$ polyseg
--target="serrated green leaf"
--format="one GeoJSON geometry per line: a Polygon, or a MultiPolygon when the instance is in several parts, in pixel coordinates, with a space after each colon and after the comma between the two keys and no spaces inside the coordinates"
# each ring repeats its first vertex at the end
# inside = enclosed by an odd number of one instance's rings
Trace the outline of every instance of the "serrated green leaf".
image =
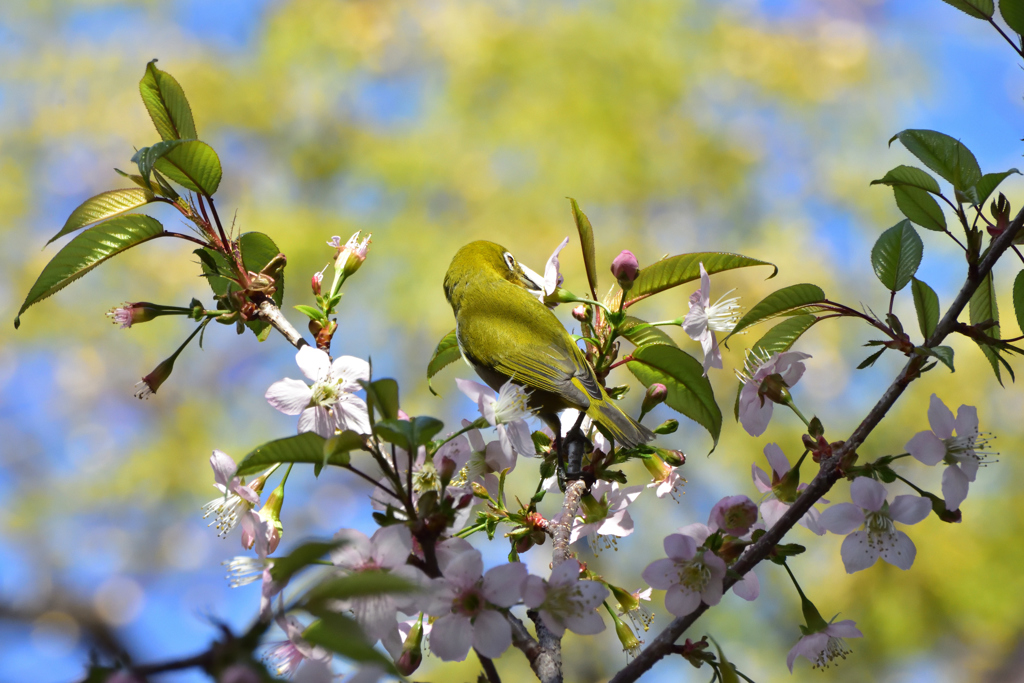
{"type": "Polygon", "coordinates": [[[923,338],[927,340],[932,335],[939,321],[940,308],[938,296],[931,287],[924,282],[912,277],[912,292],[920,330],[923,338]]]}
{"type": "MultiPolygon", "coordinates": [[[[802,335],[821,319],[811,314],[805,314],[792,317],[779,323],[773,327],[751,346],[749,358],[764,354],[772,355],[788,351],[802,335]]],[[[738,386],[734,406],[734,415],[738,420],[738,407],[739,391],[743,386],[741,382],[738,386]]],[[[749,371],[749,367],[745,362],[745,368],[749,371]]]]}
{"type": "Polygon", "coordinates": [[[927,192],[918,188],[909,186],[896,186],[892,188],[897,206],[906,217],[915,223],[927,229],[942,232],[947,230],[946,220],[943,211],[935,199],[927,192]]]}
{"type": "MultiPolygon", "coordinates": [[[[204,247],[193,252],[200,256],[202,270],[207,279],[214,294],[220,298],[230,291],[234,292],[240,289],[238,285],[227,278],[234,273],[234,268],[220,252],[204,247]]],[[[239,236],[239,247],[241,251],[245,268],[252,272],[259,272],[281,252],[271,238],[263,233],[249,232],[239,236]]],[[[275,289],[272,299],[279,308],[282,304],[285,286],[285,273],[282,269],[276,276],[275,289]]],[[[265,340],[270,328],[269,324],[259,320],[252,320],[246,323],[260,341],[265,340]]]]}
{"type": "Polygon", "coordinates": [[[311,565],[328,553],[346,544],[344,540],[335,539],[330,541],[308,541],[300,545],[286,556],[275,558],[270,571],[272,579],[276,582],[284,582],[288,580],[296,573],[306,567],[311,565]]]}
{"type": "MultiPolygon", "coordinates": [[[[767,279],[774,277],[779,270],[774,264],[737,254],[721,252],[703,252],[668,257],[642,269],[629,292],[626,302],[628,306],[657,293],[699,279],[700,275],[699,265],[703,263],[708,275],[733,269],[754,266],[772,266],[773,272],[767,279]]],[[[617,310],[621,296],[621,291],[617,288],[606,298],[606,305],[612,310],[617,310]]]]}
{"type": "Polygon", "coordinates": [[[385,419],[397,419],[399,415],[399,387],[396,379],[386,378],[370,382],[360,382],[366,391],[368,411],[374,409],[385,419]]]}
{"type": "Polygon", "coordinates": [[[163,140],[191,139],[198,137],[191,109],[179,83],[167,73],[156,68],[155,59],[147,64],[146,72],[139,85],[141,96],[157,131],[163,140]]]}
{"type": "Polygon", "coordinates": [[[339,466],[347,464],[343,454],[362,447],[362,438],[354,432],[347,430],[338,436],[345,440],[344,444],[336,442],[333,451],[328,453],[325,461],[325,438],[313,432],[308,432],[267,442],[247,454],[239,464],[236,476],[245,476],[257,473],[277,463],[316,464],[320,463],[339,466]],[[351,445],[347,450],[343,445],[351,445]]]}
{"type": "Polygon", "coordinates": [[[678,346],[675,342],[664,330],[659,327],[650,326],[647,322],[632,316],[626,316],[619,329],[619,334],[638,347],[656,344],[664,344],[672,346],[678,346]]]}
{"type": "Polygon", "coordinates": [[[60,231],[46,243],[48,244],[65,235],[87,226],[123,213],[153,201],[155,197],[154,193],[143,189],[130,188],[107,191],[86,200],[73,211],[60,231]]]}
{"type": "Polygon", "coordinates": [[[571,209],[580,239],[583,258],[591,292],[596,294],[597,288],[597,275],[595,245],[592,226],[587,216],[583,213],[575,199],[569,197],[571,209]]]}
{"type": "Polygon", "coordinates": [[[172,180],[190,190],[211,197],[218,189],[222,176],[222,170],[218,155],[207,143],[196,140],[189,140],[175,146],[161,155],[155,162],[155,168],[172,180]]]}
{"type": "Polygon", "coordinates": [[[927,355],[935,357],[948,367],[951,372],[955,372],[954,363],[954,352],[952,348],[948,346],[939,346],[935,347],[927,347],[920,349],[927,355]]]}
{"type": "Polygon", "coordinates": [[[923,251],[923,244],[909,220],[904,220],[882,233],[872,248],[871,261],[875,274],[887,289],[898,291],[907,285],[916,272],[921,262],[923,251]]]}
{"type": "Polygon", "coordinates": [[[1024,270],[1018,272],[1015,278],[1013,288],[1013,301],[1015,313],[1020,331],[1024,332],[1024,270]]]}
{"type": "Polygon", "coordinates": [[[999,0],[999,6],[1000,12],[1007,25],[1014,31],[1019,34],[1024,34],[1024,0],[999,0]]]}
{"type": "Polygon", "coordinates": [[[927,166],[953,185],[955,189],[963,192],[975,186],[981,181],[982,175],[976,159],[969,149],[957,140],[947,135],[932,130],[908,129],[896,134],[889,142],[897,139],[913,154],[927,166]]]}
{"type": "Polygon", "coordinates": [[[803,283],[789,286],[768,295],[752,308],[739,320],[731,333],[724,339],[722,343],[744,329],[760,322],[776,317],[789,314],[802,314],[808,312],[804,309],[825,301],[826,297],[824,291],[816,285],[803,283]]]}
{"type": "Polygon", "coordinates": [[[443,368],[461,358],[461,352],[458,346],[456,335],[456,330],[452,330],[444,336],[435,349],[429,362],[427,368],[427,373],[428,387],[433,395],[438,395],[431,385],[431,379],[443,368]]]}
{"type": "Polygon", "coordinates": [[[152,217],[141,215],[127,215],[116,217],[86,230],[71,241],[46,265],[27,295],[14,322],[16,330],[20,325],[20,317],[29,307],[53,294],[112,257],[126,250],[164,234],[162,225],[152,217]]]}
{"type": "Polygon", "coordinates": [[[713,440],[713,450],[717,445],[721,430],[722,414],[715,400],[713,390],[701,363],[679,348],[663,344],[638,347],[631,353],[632,359],[626,364],[631,373],[647,387],[655,383],[662,383],[668,390],[667,405],[707,429],[713,440]]]}
{"type": "Polygon", "coordinates": [[[375,432],[377,436],[404,449],[408,452],[413,452],[420,446],[427,444],[443,427],[443,422],[432,417],[426,416],[418,416],[409,420],[395,419],[386,419],[378,421],[375,426],[375,432]]]}
{"type": "Polygon", "coordinates": [[[1004,172],[985,174],[981,179],[975,188],[977,196],[976,204],[980,206],[983,205],[995,189],[1011,174],[1021,174],[1015,167],[1004,172]]]}
{"type": "Polygon", "coordinates": [[[130,160],[137,165],[143,181],[151,186],[150,177],[156,164],[160,158],[175,148],[183,144],[186,141],[178,140],[168,140],[137,150],[130,160]]]}
{"type": "Polygon", "coordinates": [[[994,7],[993,0],[943,0],[948,4],[962,11],[972,17],[984,20],[991,18],[994,12],[994,7]]]}
{"type": "MultiPolygon", "coordinates": [[[[969,303],[969,318],[972,325],[994,320],[997,324],[984,330],[985,334],[996,339],[1000,339],[1000,332],[998,306],[996,301],[993,274],[990,272],[976,290],[969,303]]],[[[1000,368],[1000,363],[1005,363],[1000,356],[998,350],[989,345],[976,341],[991,365],[998,381],[1002,384],[1000,368]]]]}
{"type": "Polygon", "coordinates": [[[940,188],[938,183],[930,174],[914,166],[900,165],[886,173],[883,178],[872,181],[870,185],[881,184],[892,186],[905,186],[914,187],[935,194],[940,194],[940,188]]]}

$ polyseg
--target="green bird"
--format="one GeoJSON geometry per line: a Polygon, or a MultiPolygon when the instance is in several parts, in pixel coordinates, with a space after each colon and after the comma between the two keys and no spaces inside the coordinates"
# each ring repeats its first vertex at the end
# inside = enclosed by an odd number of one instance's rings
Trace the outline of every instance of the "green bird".
{"type": "Polygon", "coordinates": [[[607,394],[585,356],[554,314],[530,291],[540,292],[540,284],[533,281],[507,249],[490,241],[475,241],[463,247],[455,254],[444,279],[444,291],[456,317],[456,336],[461,353],[487,385],[496,391],[509,380],[529,390],[528,406],[559,435],[561,429],[557,413],[569,408],[578,409],[607,430],[619,444],[631,447],[650,441],[655,434],[625,414],[607,394]]]}

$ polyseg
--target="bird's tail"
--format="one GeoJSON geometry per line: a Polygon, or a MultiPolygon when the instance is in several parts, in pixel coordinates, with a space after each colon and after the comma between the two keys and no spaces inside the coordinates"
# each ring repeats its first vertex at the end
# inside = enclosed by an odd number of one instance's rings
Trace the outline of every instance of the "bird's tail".
{"type": "Polygon", "coordinates": [[[614,438],[617,443],[630,448],[637,446],[652,440],[656,436],[653,432],[626,415],[612,399],[605,394],[602,401],[592,401],[587,411],[587,415],[606,429],[614,438]]]}

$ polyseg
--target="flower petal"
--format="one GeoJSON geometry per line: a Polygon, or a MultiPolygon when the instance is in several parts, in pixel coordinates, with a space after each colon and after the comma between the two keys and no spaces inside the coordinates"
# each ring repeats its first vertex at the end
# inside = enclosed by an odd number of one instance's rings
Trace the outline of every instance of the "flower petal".
{"type": "Polygon", "coordinates": [[[667,558],[661,558],[649,564],[642,572],[642,577],[646,583],[655,589],[664,590],[678,584],[680,579],[680,567],[674,560],[667,558]]]}
{"type": "Polygon", "coordinates": [[[351,430],[360,434],[371,434],[371,428],[369,420],[367,404],[362,399],[347,393],[342,393],[332,407],[337,426],[340,431],[351,430]]]}
{"type": "Polygon", "coordinates": [[[368,381],[370,376],[369,364],[365,360],[352,356],[339,356],[331,365],[330,376],[336,381],[340,381],[342,391],[358,391],[361,387],[356,380],[368,381]]]}
{"type": "Polygon", "coordinates": [[[858,638],[863,637],[863,633],[857,629],[853,620],[845,620],[832,623],[823,631],[829,636],[844,638],[858,638]]]}
{"type": "Polygon", "coordinates": [[[578,581],[580,570],[580,564],[578,560],[570,559],[563,562],[553,569],[548,581],[549,585],[553,587],[561,587],[576,584],[578,581]]]}
{"type": "Polygon", "coordinates": [[[430,651],[443,661],[461,661],[466,658],[473,643],[473,628],[469,618],[460,614],[449,614],[439,618],[434,622],[430,636],[430,651]]]}
{"type": "Polygon", "coordinates": [[[694,592],[688,588],[679,584],[675,584],[668,588],[665,597],[665,609],[675,616],[681,617],[689,614],[697,608],[701,601],[700,595],[694,592]]]}
{"type": "Polygon", "coordinates": [[[876,512],[881,509],[886,499],[886,491],[883,485],[879,482],[867,477],[857,477],[851,485],[851,498],[854,503],[867,511],[876,512]]]}
{"type": "Polygon", "coordinates": [[[961,405],[958,409],[955,424],[956,434],[962,437],[975,435],[978,431],[978,420],[976,406],[961,405]]]}
{"type": "Polygon", "coordinates": [[[759,580],[757,576],[753,571],[749,571],[736,583],[732,587],[733,592],[744,600],[751,601],[755,600],[759,594],[759,580]]]}
{"type": "Polygon", "coordinates": [[[693,558],[696,554],[697,542],[691,535],[679,534],[671,534],[664,539],[663,546],[667,556],[674,561],[687,561],[693,558]]]}
{"type": "Polygon", "coordinates": [[[820,516],[820,525],[830,532],[843,535],[848,534],[864,524],[865,518],[863,510],[856,505],[849,503],[838,503],[824,510],[820,516]]]}
{"type": "Polygon", "coordinates": [[[296,362],[300,369],[307,378],[314,382],[321,381],[329,375],[330,371],[330,359],[327,353],[317,348],[307,345],[300,348],[296,355],[296,362]]]}
{"type": "Polygon", "coordinates": [[[481,399],[494,399],[495,393],[492,389],[480,383],[470,380],[456,378],[456,382],[458,389],[475,403],[480,403],[481,399]]]}
{"type": "Polygon", "coordinates": [[[363,532],[353,529],[342,529],[334,535],[335,540],[345,541],[343,545],[329,552],[331,560],[334,565],[348,569],[358,569],[371,557],[371,541],[363,532]]]}
{"type": "Polygon", "coordinates": [[[774,526],[785,513],[788,509],[789,505],[774,498],[767,499],[761,504],[760,509],[766,528],[770,528],[774,526]]]}
{"type": "Polygon", "coordinates": [[[316,433],[325,438],[330,438],[334,436],[336,423],[332,416],[329,414],[327,409],[319,406],[314,406],[305,409],[300,416],[298,424],[298,433],[312,432],[316,433]]]}
{"type": "Polygon", "coordinates": [[[236,462],[224,452],[214,449],[210,458],[210,463],[213,470],[216,482],[226,488],[234,477],[237,467],[236,462]]]}
{"type": "Polygon", "coordinates": [[[875,564],[880,554],[878,547],[870,542],[867,531],[861,530],[849,535],[845,538],[841,547],[841,554],[847,573],[851,574],[870,567],[875,564]]]}
{"type": "Polygon", "coordinates": [[[771,483],[766,473],[761,468],[756,465],[752,464],[752,478],[757,489],[762,493],[766,493],[771,491],[771,483]]]}
{"type": "Polygon", "coordinates": [[[473,621],[473,646],[481,656],[492,658],[497,658],[509,648],[512,642],[511,627],[506,618],[500,613],[494,610],[486,609],[479,613],[473,621]]]}
{"type": "Polygon", "coordinates": [[[910,525],[916,524],[923,520],[928,516],[932,509],[931,501],[921,496],[911,495],[901,495],[895,497],[889,508],[889,515],[895,521],[910,525]]]}
{"type": "Polygon", "coordinates": [[[946,452],[946,447],[942,440],[931,431],[923,431],[916,434],[905,446],[906,451],[916,459],[922,463],[929,466],[935,465],[942,460],[946,452]]]}
{"type": "Polygon", "coordinates": [[[760,436],[766,430],[771,418],[774,404],[769,400],[765,400],[762,404],[761,397],[757,394],[758,386],[754,382],[747,382],[740,393],[739,408],[739,417],[742,427],[752,436],[760,436]]]}
{"type": "Polygon", "coordinates": [[[899,530],[895,530],[883,545],[881,552],[881,557],[887,562],[904,570],[909,569],[912,565],[916,556],[916,548],[914,544],[907,534],[899,530]]]}
{"type": "Polygon", "coordinates": [[[547,587],[545,581],[538,576],[530,575],[523,581],[522,588],[522,597],[523,601],[528,608],[534,609],[540,606],[543,602],[547,593],[547,587]]]}
{"type": "Polygon", "coordinates": [[[536,456],[536,452],[529,429],[526,422],[522,420],[516,420],[505,425],[509,440],[517,453],[528,457],[536,456]]]}
{"type": "Polygon", "coordinates": [[[959,467],[953,466],[948,466],[943,474],[942,483],[942,489],[947,509],[952,510],[957,510],[968,495],[969,483],[968,478],[959,467]]]}
{"type": "Polygon", "coordinates": [[[592,609],[581,613],[563,615],[563,620],[567,629],[572,631],[580,635],[593,635],[602,632],[605,628],[605,624],[599,613],[592,609]]]}
{"type": "Polygon", "coordinates": [[[312,392],[309,386],[302,381],[289,378],[286,378],[272,384],[265,393],[265,397],[272,407],[287,415],[297,415],[308,406],[312,397],[312,392]]]}
{"type": "Polygon", "coordinates": [[[510,607],[520,601],[522,592],[522,585],[528,574],[527,566],[519,561],[493,567],[484,574],[481,591],[484,597],[491,603],[500,607],[510,607]]]}
{"type": "Polygon", "coordinates": [[[386,568],[394,568],[405,565],[412,550],[412,536],[408,527],[401,525],[393,525],[378,529],[370,540],[373,558],[378,566],[386,568]]]}
{"type": "Polygon", "coordinates": [[[940,439],[947,439],[952,436],[955,425],[955,421],[952,411],[938,398],[936,394],[931,394],[928,412],[929,423],[932,429],[940,439]]]}
{"type": "Polygon", "coordinates": [[[444,568],[443,576],[453,585],[462,588],[467,588],[475,584],[482,577],[483,564],[480,550],[473,549],[457,556],[444,568]]]}
{"type": "Polygon", "coordinates": [[[679,533],[685,536],[692,538],[698,546],[702,545],[711,534],[711,530],[707,525],[700,523],[693,523],[678,529],[679,533]]]}

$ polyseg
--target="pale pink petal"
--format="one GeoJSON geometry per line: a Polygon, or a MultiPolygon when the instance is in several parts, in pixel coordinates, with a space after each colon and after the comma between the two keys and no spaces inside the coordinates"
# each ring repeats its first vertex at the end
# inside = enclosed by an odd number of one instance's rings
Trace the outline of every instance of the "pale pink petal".
{"type": "Polygon", "coordinates": [[[940,439],[947,439],[952,436],[955,425],[955,420],[952,411],[938,398],[936,394],[932,394],[930,400],[928,412],[929,423],[932,429],[940,439]]]}
{"type": "Polygon", "coordinates": [[[526,422],[522,420],[518,420],[504,425],[507,429],[509,439],[515,451],[519,454],[529,457],[537,456],[534,445],[528,426],[526,422]]]}
{"type": "Polygon", "coordinates": [[[256,525],[260,520],[258,514],[252,510],[248,510],[241,515],[239,520],[239,524],[242,530],[241,541],[243,548],[249,549],[252,548],[255,542],[256,525]]]}
{"type": "Polygon", "coordinates": [[[980,466],[980,459],[976,457],[968,456],[962,458],[957,466],[959,467],[970,482],[974,482],[980,466]]]}
{"type": "Polygon", "coordinates": [[[864,512],[859,506],[849,503],[838,503],[824,510],[820,515],[820,525],[825,529],[833,533],[843,535],[848,534],[864,524],[865,520],[864,512]]]}
{"type": "Polygon", "coordinates": [[[759,386],[752,382],[747,382],[740,393],[739,410],[739,417],[742,427],[752,436],[760,436],[767,428],[773,412],[773,402],[769,400],[764,400],[763,405],[757,391],[759,386]]]}
{"type": "Polygon", "coordinates": [[[360,434],[370,434],[371,430],[368,413],[368,407],[363,400],[349,393],[340,394],[336,402],[333,406],[337,427],[340,431],[350,430],[360,434]]]}
{"type": "Polygon", "coordinates": [[[702,523],[693,523],[678,529],[679,533],[694,539],[697,546],[702,545],[712,533],[709,527],[702,523]]]}
{"type": "Polygon", "coordinates": [[[870,567],[875,564],[880,554],[878,547],[869,542],[867,531],[861,530],[848,535],[844,540],[841,547],[841,554],[847,573],[851,574],[870,567]]]}
{"type": "Polygon", "coordinates": [[[701,601],[700,595],[685,587],[680,584],[673,584],[668,588],[665,598],[665,608],[672,614],[679,617],[689,614],[695,610],[701,601]]]}
{"type": "Polygon", "coordinates": [[[444,569],[444,577],[452,584],[461,588],[467,588],[475,584],[482,577],[483,565],[481,553],[475,549],[464,553],[452,559],[444,569]]]}
{"type": "Polygon", "coordinates": [[[522,585],[522,598],[525,605],[529,608],[534,609],[540,606],[543,602],[547,593],[547,588],[544,580],[537,576],[531,575],[526,577],[522,585]]]}
{"type": "Polygon", "coordinates": [[[802,352],[789,351],[778,354],[776,361],[774,372],[780,374],[783,380],[789,387],[793,387],[799,380],[805,371],[805,367],[801,361],[812,357],[810,355],[802,352]]]}
{"type": "Polygon", "coordinates": [[[634,523],[628,511],[625,509],[611,515],[600,522],[597,526],[596,532],[601,535],[621,537],[625,537],[631,534],[634,530],[634,523]]]}
{"type": "Polygon", "coordinates": [[[666,537],[663,542],[663,546],[667,556],[674,561],[686,561],[692,559],[695,555],[698,544],[692,536],[681,534],[672,534],[666,537]]]}
{"type": "MultiPolygon", "coordinates": [[[[486,447],[482,436],[479,430],[473,429],[466,433],[473,452],[482,452],[486,447]]],[[[468,427],[473,423],[471,421],[463,419],[462,424],[463,428],[468,427]]]]}
{"type": "Polygon", "coordinates": [[[408,527],[401,525],[392,525],[377,530],[370,540],[372,547],[372,556],[378,566],[386,568],[394,568],[405,564],[412,550],[412,537],[408,527]]]}
{"type": "Polygon", "coordinates": [[[569,238],[567,236],[555,250],[549,259],[545,267],[543,282],[544,293],[549,295],[556,290],[560,280],[559,265],[558,255],[561,251],[569,242],[569,238]]]}
{"type": "Polygon", "coordinates": [[[796,657],[802,656],[814,663],[817,660],[818,656],[824,649],[828,640],[828,635],[823,632],[820,632],[804,636],[796,643],[787,656],[787,664],[792,674],[796,657]]]}
{"type": "Polygon", "coordinates": [[[350,603],[355,618],[362,627],[368,639],[372,642],[387,636],[388,632],[394,627],[397,617],[395,603],[389,595],[371,595],[352,599],[350,603]]]}
{"type": "Polygon", "coordinates": [[[609,590],[602,584],[596,581],[587,580],[585,581],[579,581],[575,591],[576,604],[586,611],[592,610],[598,607],[609,595],[609,590]]]}
{"type": "Polygon", "coordinates": [[[559,617],[547,610],[541,609],[540,614],[541,618],[546,627],[557,637],[561,638],[565,634],[566,627],[559,617]]]}
{"type": "Polygon", "coordinates": [[[330,360],[327,353],[317,348],[307,345],[300,348],[296,355],[296,361],[300,369],[307,378],[315,382],[325,379],[330,374],[330,360]]]}
{"type": "Polygon", "coordinates": [[[528,574],[527,566],[520,562],[513,562],[492,568],[484,574],[481,591],[484,597],[491,603],[500,607],[510,607],[521,600],[522,586],[528,574]]]}
{"type": "Polygon", "coordinates": [[[562,587],[576,584],[578,580],[580,569],[579,560],[571,559],[563,562],[552,570],[548,583],[553,587],[562,587]]]}
{"type": "Polygon", "coordinates": [[[325,408],[318,406],[314,406],[304,410],[300,416],[298,424],[298,433],[313,432],[327,439],[335,435],[335,421],[325,408]]]}
{"type": "Polygon", "coordinates": [[[969,486],[969,482],[967,477],[961,469],[955,466],[948,466],[943,474],[942,483],[943,496],[948,510],[957,510],[968,495],[969,486]]]}
{"type": "Polygon", "coordinates": [[[762,493],[767,493],[772,490],[771,487],[771,482],[766,473],[760,467],[752,464],[752,478],[757,489],[762,493]]]}
{"type": "Polygon", "coordinates": [[[890,505],[889,514],[894,521],[909,525],[917,524],[928,516],[932,509],[931,501],[921,496],[911,495],[901,495],[895,497],[890,505]]]}
{"type": "Polygon", "coordinates": [[[224,452],[214,449],[210,458],[210,463],[213,470],[216,482],[226,488],[232,480],[237,470],[236,462],[224,452]]]}
{"type": "Polygon", "coordinates": [[[760,511],[764,521],[766,528],[771,528],[778,522],[788,509],[789,505],[773,498],[764,501],[760,506],[760,511]]]}
{"type": "Polygon", "coordinates": [[[455,381],[459,390],[474,402],[479,404],[483,399],[494,399],[495,395],[494,391],[488,387],[475,381],[456,378],[455,381]]]}
{"type": "Polygon", "coordinates": [[[449,563],[458,556],[474,549],[472,545],[463,538],[455,537],[450,537],[437,544],[435,548],[439,569],[444,573],[449,563]]]}
{"type": "Polygon", "coordinates": [[[892,542],[884,543],[881,552],[881,557],[887,562],[904,570],[909,569],[912,565],[916,556],[916,547],[906,533],[896,529],[889,540],[892,542]]]}
{"type": "Polygon", "coordinates": [[[356,380],[368,381],[370,376],[369,364],[365,360],[348,355],[336,358],[331,366],[331,377],[335,380],[339,380],[343,391],[355,391],[361,388],[356,380]]]}
{"type": "Polygon", "coordinates": [[[459,614],[448,614],[437,619],[433,624],[429,642],[431,652],[443,661],[461,661],[466,658],[473,643],[473,629],[469,617],[459,614]]]}
{"type": "Polygon", "coordinates": [[[780,478],[791,470],[790,462],[780,447],[775,443],[768,443],[764,448],[764,454],[774,474],[780,478]]]}
{"type": "Polygon", "coordinates": [[[977,414],[977,409],[973,406],[961,405],[958,409],[955,424],[956,434],[961,437],[973,435],[977,433],[979,424],[977,414]]]}
{"type": "Polygon", "coordinates": [[[496,611],[488,609],[478,614],[473,622],[473,646],[481,656],[492,658],[497,658],[511,646],[512,638],[510,624],[502,614],[496,611]]]}
{"type": "Polygon", "coordinates": [[[709,329],[702,335],[700,340],[704,354],[703,367],[705,377],[710,369],[723,369],[722,354],[718,344],[716,335],[714,331],[709,329]]]}
{"type": "Polygon", "coordinates": [[[751,601],[755,600],[759,595],[759,580],[757,576],[753,571],[749,571],[736,583],[732,587],[733,592],[744,600],[751,601]]]}
{"type": "Polygon", "coordinates": [[[649,564],[642,572],[642,577],[647,584],[656,589],[663,590],[678,584],[679,580],[680,566],[673,559],[661,558],[649,564]]]}
{"type": "Polygon", "coordinates": [[[923,431],[918,433],[907,442],[905,446],[906,451],[917,460],[926,465],[932,466],[940,462],[946,454],[946,447],[942,440],[931,431],[923,431]]]}
{"type": "Polygon", "coordinates": [[[700,340],[702,336],[707,329],[707,314],[704,308],[700,304],[695,305],[691,303],[691,306],[683,321],[682,326],[683,331],[693,340],[700,340]]]}
{"type": "MultiPolygon", "coordinates": [[[[826,530],[821,523],[820,518],[821,513],[816,508],[810,508],[798,522],[813,533],[820,536],[825,534],[826,530]]],[[[821,503],[827,503],[827,500],[821,499],[821,503]]]]}
{"type": "Polygon", "coordinates": [[[265,393],[265,397],[272,407],[287,415],[297,415],[308,406],[312,397],[312,391],[306,383],[293,379],[287,378],[272,384],[265,393]]]}
{"type": "Polygon", "coordinates": [[[834,637],[845,638],[859,638],[864,636],[861,631],[857,629],[853,620],[845,620],[832,623],[824,630],[826,634],[834,637]]]}
{"type": "MultiPolygon", "coordinates": [[[[333,679],[333,673],[328,662],[323,660],[307,659],[302,662],[292,679],[293,683],[332,683],[333,679]]],[[[346,677],[349,681],[351,683],[351,679],[346,677]]]]}
{"type": "Polygon", "coordinates": [[[876,512],[882,508],[886,498],[886,491],[883,485],[879,482],[868,477],[857,477],[851,485],[851,498],[854,503],[867,511],[876,512]]]}
{"type": "Polygon", "coordinates": [[[703,307],[707,308],[710,304],[710,278],[702,262],[699,263],[700,279],[700,296],[703,307]]]}
{"type": "Polygon", "coordinates": [[[604,631],[606,625],[598,612],[591,610],[576,614],[569,614],[562,616],[567,629],[579,635],[593,635],[604,631]]]}

